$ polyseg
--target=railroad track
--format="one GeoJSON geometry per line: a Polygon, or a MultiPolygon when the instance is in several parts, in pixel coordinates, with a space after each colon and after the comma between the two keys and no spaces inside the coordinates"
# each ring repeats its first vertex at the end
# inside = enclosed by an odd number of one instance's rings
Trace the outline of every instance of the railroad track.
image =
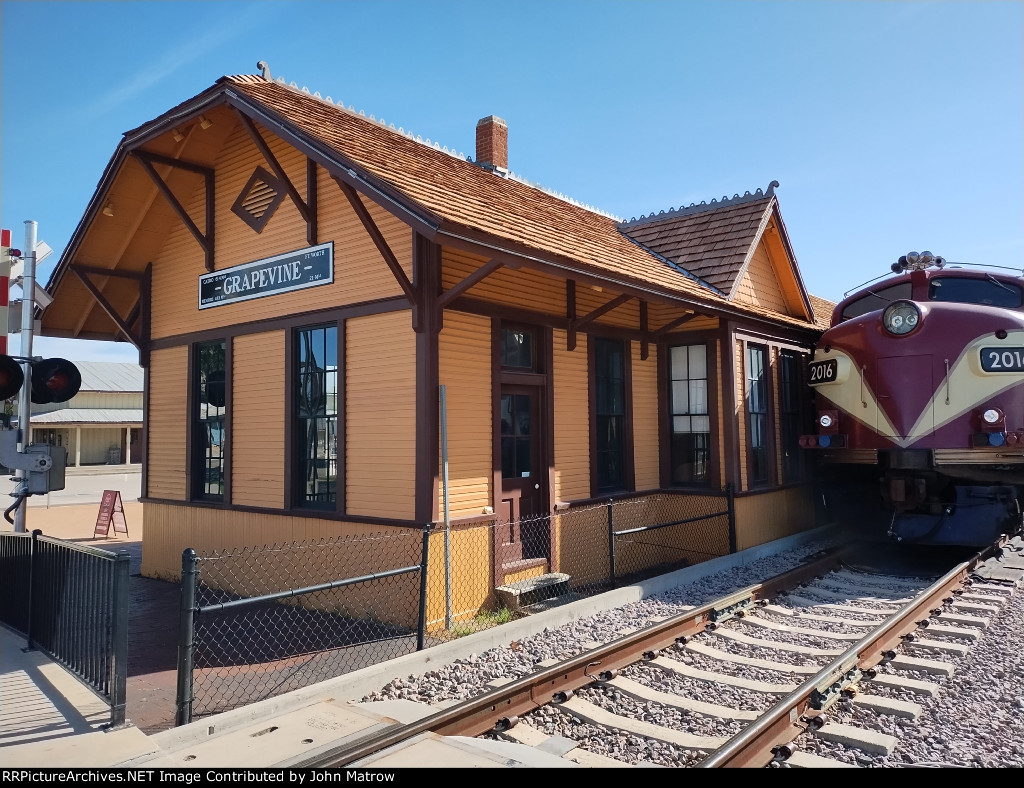
{"type": "Polygon", "coordinates": [[[951,672],[950,660],[966,652],[1013,586],[972,581],[973,572],[1000,551],[997,545],[957,565],[931,583],[895,575],[870,575],[844,566],[842,552],[832,552],[787,573],[602,644],[589,644],[584,652],[568,660],[541,662],[530,675],[493,679],[487,693],[440,709],[406,702],[378,707],[401,724],[379,726],[373,733],[293,764],[300,767],[384,768],[417,764],[417,748],[447,746],[451,765],[483,756],[491,766],[558,763],[568,766],[626,766],[641,763],[708,768],[735,767],[850,765],[827,755],[827,743],[871,753],[891,752],[898,738],[871,725],[854,724],[851,711],[914,719],[922,707],[906,695],[926,697],[937,692],[937,683],[927,678],[908,678],[905,672],[938,678],[951,672]],[[522,745],[535,748],[540,760],[524,759],[522,745]]]}

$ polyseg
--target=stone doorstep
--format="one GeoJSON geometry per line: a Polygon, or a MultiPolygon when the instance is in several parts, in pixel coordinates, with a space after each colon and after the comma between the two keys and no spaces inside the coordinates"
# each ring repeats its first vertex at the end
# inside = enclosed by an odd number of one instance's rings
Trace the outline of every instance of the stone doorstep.
{"type": "Polygon", "coordinates": [[[570,575],[562,573],[550,573],[540,576],[497,587],[495,591],[499,600],[507,607],[512,610],[517,610],[538,602],[567,594],[569,590],[570,575]]]}

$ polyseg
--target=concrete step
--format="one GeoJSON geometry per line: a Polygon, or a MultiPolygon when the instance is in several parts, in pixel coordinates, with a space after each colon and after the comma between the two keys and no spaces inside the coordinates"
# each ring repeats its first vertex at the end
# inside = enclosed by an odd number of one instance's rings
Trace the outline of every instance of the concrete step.
{"type": "Polygon", "coordinates": [[[494,590],[498,598],[504,606],[511,610],[516,611],[544,601],[567,595],[569,590],[570,575],[562,573],[549,573],[498,587],[494,590]]]}

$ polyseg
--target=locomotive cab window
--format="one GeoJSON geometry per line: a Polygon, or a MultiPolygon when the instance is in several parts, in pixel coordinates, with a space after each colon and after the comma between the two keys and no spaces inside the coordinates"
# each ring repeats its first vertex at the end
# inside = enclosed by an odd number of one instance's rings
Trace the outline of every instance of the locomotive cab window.
{"type": "Polygon", "coordinates": [[[1022,290],[1019,286],[991,278],[983,279],[952,277],[936,277],[929,282],[929,299],[937,301],[963,303],[1008,308],[1019,308],[1022,304],[1022,290]]]}
{"type": "Polygon", "coordinates": [[[902,299],[910,299],[912,294],[912,285],[909,281],[899,283],[886,287],[871,290],[868,294],[846,305],[842,313],[842,319],[845,320],[885,308],[891,302],[902,299]]]}

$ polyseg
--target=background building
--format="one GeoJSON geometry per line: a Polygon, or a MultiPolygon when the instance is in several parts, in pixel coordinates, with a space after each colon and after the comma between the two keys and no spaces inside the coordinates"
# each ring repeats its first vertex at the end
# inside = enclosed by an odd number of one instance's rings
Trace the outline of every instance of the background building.
{"type": "Polygon", "coordinates": [[[46,443],[67,448],[67,466],[142,464],[142,450],[144,370],[138,365],[129,363],[74,361],[81,374],[82,383],[79,393],[65,403],[33,405],[29,443],[46,443]]]}

